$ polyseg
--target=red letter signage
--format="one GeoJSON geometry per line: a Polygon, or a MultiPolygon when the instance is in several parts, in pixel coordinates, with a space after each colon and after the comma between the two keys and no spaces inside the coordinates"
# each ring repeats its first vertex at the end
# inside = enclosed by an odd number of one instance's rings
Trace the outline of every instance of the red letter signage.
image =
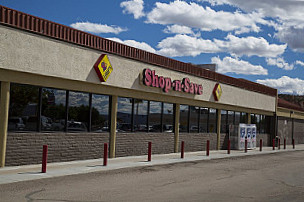
{"type": "Polygon", "coordinates": [[[184,78],[181,80],[176,80],[172,81],[170,77],[157,76],[154,70],[153,71],[149,69],[144,69],[143,74],[143,83],[144,85],[153,87],[160,88],[164,91],[163,92],[167,93],[171,90],[180,92],[182,91],[187,93],[200,95],[203,93],[203,89],[202,85],[190,82],[190,78],[184,78]]]}

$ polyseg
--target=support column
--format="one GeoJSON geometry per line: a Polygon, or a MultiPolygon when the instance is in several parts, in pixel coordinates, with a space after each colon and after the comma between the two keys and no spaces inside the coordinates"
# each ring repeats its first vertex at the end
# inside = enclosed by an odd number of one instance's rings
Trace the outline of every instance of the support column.
{"type": "Polygon", "coordinates": [[[247,113],[247,124],[251,124],[251,114],[249,113],[247,113]]]}
{"type": "Polygon", "coordinates": [[[175,113],[174,128],[175,126],[174,131],[174,152],[177,153],[178,153],[179,145],[179,127],[180,111],[180,104],[175,104],[175,108],[174,115],[175,113]]]}
{"type": "Polygon", "coordinates": [[[221,135],[221,109],[217,109],[217,150],[221,150],[220,149],[221,144],[220,146],[221,135]]]}
{"type": "Polygon", "coordinates": [[[7,135],[8,117],[9,107],[10,87],[10,82],[1,82],[1,86],[0,105],[0,167],[4,167],[5,165],[6,145],[7,139],[7,135]]]}
{"type": "Polygon", "coordinates": [[[116,138],[116,134],[117,116],[117,105],[118,97],[115,95],[113,95],[111,99],[111,120],[110,137],[110,146],[109,157],[111,158],[115,158],[115,154],[116,138]]]}

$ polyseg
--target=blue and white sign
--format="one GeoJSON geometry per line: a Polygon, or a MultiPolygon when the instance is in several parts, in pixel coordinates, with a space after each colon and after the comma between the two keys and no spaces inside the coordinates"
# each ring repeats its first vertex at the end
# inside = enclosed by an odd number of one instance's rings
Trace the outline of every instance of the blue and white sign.
{"type": "Polygon", "coordinates": [[[252,149],[256,147],[256,125],[254,124],[239,124],[239,132],[238,136],[239,140],[238,145],[238,149],[244,149],[245,147],[245,139],[247,139],[247,147],[248,149],[252,149]]]}

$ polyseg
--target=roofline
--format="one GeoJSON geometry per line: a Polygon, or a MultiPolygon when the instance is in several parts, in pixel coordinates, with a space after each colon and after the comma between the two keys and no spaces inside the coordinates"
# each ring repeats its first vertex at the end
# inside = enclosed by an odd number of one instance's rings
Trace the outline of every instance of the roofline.
{"type": "Polygon", "coordinates": [[[277,105],[278,107],[287,109],[292,110],[296,110],[300,112],[304,112],[304,109],[297,105],[281,98],[278,98],[278,105],[277,105]]]}
{"type": "Polygon", "coordinates": [[[204,69],[192,64],[186,63],[166,57],[162,56],[116,42],[91,34],[60,24],[34,16],[9,8],[0,5],[0,24],[5,25],[51,38],[70,43],[116,55],[150,64],[160,66],[172,70],[188,74],[218,82],[238,87],[243,89],[277,97],[277,89],[269,87],[256,83],[238,79],[204,69]]]}

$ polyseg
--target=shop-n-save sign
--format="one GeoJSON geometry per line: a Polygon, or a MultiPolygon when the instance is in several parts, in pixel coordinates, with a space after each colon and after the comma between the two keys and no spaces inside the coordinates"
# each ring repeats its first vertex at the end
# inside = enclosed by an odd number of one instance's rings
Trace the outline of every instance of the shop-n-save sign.
{"type": "Polygon", "coordinates": [[[147,86],[153,87],[160,88],[164,91],[163,92],[167,93],[171,90],[175,91],[182,92],[182,91],[187,93],[201,95],[203,92],[203,86],[192,82],[191,83],[189,78],[184,78],[181,80],[173,80],[170,78],[156,75],[155,70],[148,69],[144,69],[143,72],[143,84],[147,86]]]}

